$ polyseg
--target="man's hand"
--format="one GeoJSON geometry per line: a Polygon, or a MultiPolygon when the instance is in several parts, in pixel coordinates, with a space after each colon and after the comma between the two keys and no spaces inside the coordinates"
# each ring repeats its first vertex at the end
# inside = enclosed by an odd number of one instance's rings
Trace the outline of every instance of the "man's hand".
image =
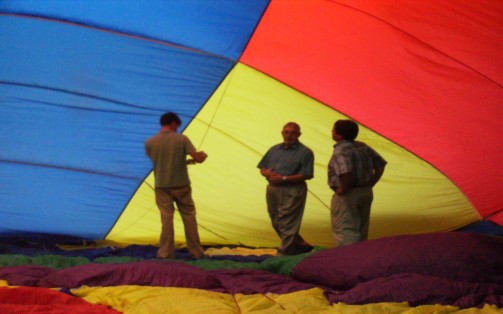
{"type": "Polygon", "coordinates": [[[276,173],[275,173],[267,177],[267,178],[270,183],[274,185],[282,185],[280,184],[284,183],[283,176],[280,175],[276,173]]]}
{"type": "Polygon", "coordinates": [[[265,179],[269,180],[270,177],[275,175],[279,175],[276,172],[270,169],[265,168],[261,168],[260,171],[263,176],[267,178],[265,179]]]}
{"type": "Polygon", "coordinates": [[[336,191],[337,194],[340,195],[347,193],[351,188],[351,184],[352,174],[351,172],[347,173],[346,173],[339,176],[339,181],[340,179],[341,186],[338,187],[336,191]]]}
{"type": "Polygon", "coordinates": [[[196,163],[201,163],[205,161],[208,155],[203,151],[197,151],[199,152],[194,152],[190,153],[190,155],[192,158],[187,161],[187,164],[196,163]],[[192,162],[188,163],[190,162],[188,161],[194,161],[192,162]]]}

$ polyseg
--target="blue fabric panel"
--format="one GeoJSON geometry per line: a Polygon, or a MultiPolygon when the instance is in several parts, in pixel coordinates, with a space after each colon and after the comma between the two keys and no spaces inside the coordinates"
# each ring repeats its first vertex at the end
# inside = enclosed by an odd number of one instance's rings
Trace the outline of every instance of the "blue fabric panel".
{"type": "Polygon", "coordinates": [[[180,114],[185,126],[200,109],[234,65],[230,60],[141,39],[64,23],[16,16],[0,16],[0,123],[0,235],[21,232],[63,234],[99,240],[106,235],[143,179],[151,170],[151,163],[145,155],[143,144],[146,138],[158,131],[160,114],[167,111],[174,111],[180,114]]]}
{"type": "Polygon", "coordinates": [[[495,223],[491,221],[487,220],[482,220],[461,228],[455,231],[463,232],[467,232],[478,233],[487,235],[503,237],[503,227],[502,227],[495,223]]]}
{"type": "Polygon", "coordinates": [[[115,204],[124,204],[124,200],[128,200],[128,191],[134,190],[139,183],[119,177],[100,175],[80,171],[76,169],[52,168],[39,165],[7,163],[2,161],[0,165],[1,186],[0,197],[2,201],[0,208],[0,215],[2,222],[0,226],[0,236],[13,235],[31,232],[46,234],[61,234],[70,235],[86,239],[102,239],[104,234],[115,221],[119,211],[115,204]]]}
{"type": "Polygon", "coordinates": [[[74,0],[70,1],[50,0],[10,0],[0,2],[0,12],[31,15],[69,21],[120,32],[159,40],[227,57],[237,61],[270,0],[213,0],[209,1],[193,0],[174,1],[154,0],[103,1],[99,0],[74,0]]]}

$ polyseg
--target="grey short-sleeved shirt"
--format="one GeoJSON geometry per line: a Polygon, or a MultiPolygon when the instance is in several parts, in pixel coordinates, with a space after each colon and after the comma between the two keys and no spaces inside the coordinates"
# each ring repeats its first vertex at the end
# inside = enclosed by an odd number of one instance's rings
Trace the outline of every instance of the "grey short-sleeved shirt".
{"type": "Polygon", "coordinates": [[[314,154],[310,149],[298,141],[288,149],[284,149],[284,143],[278,144],[270,148],[259,163],[257,167],[261,169],[264,168],[270,169],[281,175],[286,176],[297,174],[302,174],[309,179],[313,177],[314,173],[314,154]]]}
{"type": "Polygon", "coordinates": [[[145,143],[146,155],[152,160],[156,187],[168,188],[185,186],[190,185],[190,181],[187,169],[186,156],[195,150],[195,149],[189,138],[184,135],[169,131],[162,131],[150,138],[145,143]]]}

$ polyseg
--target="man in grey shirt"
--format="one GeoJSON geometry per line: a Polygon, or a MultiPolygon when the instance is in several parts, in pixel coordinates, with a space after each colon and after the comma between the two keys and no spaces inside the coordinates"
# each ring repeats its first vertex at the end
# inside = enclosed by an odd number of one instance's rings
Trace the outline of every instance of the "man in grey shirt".
{"type": "Polygon", "coordinates": [[[156,203],[160,211],[162,227],[157,258],[174,258],[174,238],[173,217],[175,208],[174,203],[176,204],[184,224],[187,248],[193,258],[203,258],[204,252],[200,244],[196,216],[196,211],[191,192],[191,188],[187,168],[188,163],[203,163],[208,156],[203,152],[197,152],[189,138],[182,134],[176,133],[182,122],[176,113],[166,113],[160,118],[161,129],[159,133],[148,139],[145,143],[146,154],[152,160],[155,179],[155,189],[156,203]],[[187,160],[187,155],[191,155],[192,159],[187,160]]]}
{"type": "Polygon", "coordinates": [[[307,196],[307,185],[305,181],[313,178],[314,166],[314,154],[310,149],[298,141],[301,134],[299,124],[290,121],[283,127],[282,134],[284,142],[271,147],[258,164],[261,173],[269,182],[266,192],[266,199],[269,215],[274,229],[281,239],[281,244],[278,250],[278,255],[294,255],[311,251],[313,247],[305,241],[299,233],[307,196]]]}

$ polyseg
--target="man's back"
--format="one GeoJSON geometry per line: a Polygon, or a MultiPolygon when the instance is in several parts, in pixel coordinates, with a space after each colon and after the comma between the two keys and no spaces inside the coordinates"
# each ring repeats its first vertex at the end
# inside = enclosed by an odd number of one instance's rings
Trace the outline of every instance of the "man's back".
{"type": "Polygon", "coordinates": [[[185,136],[172,131],[162,131],[147,140],[145,143],[146,152],[152,161],[154,170],[155,180],[155,187],[169,188],[190,185],[190,181],[187,170],[186,157],[190,152],[195,150],[189,139],[185,136]]]}
{"type": "Polygon", "coordinates": [[[334,168],[336,177],[348,172],[352,173],[351,185],[357,187],[372,184],[372,178],[375,169],[383,167],[387,162],[369,146],[362,142],[354,141],[356,142],[342,141],[335,146],[334,154],[338,158],[332,159],[329,165],[329,181],[331,180],[331,186],[336,186],[340,184],[335,177],[330,180],[330,169],[334,168]]]}
{"type": "Polygon", "coordinates": [[[364,143],[355,141],[351,147],[350,154],[351,161],[353,169],[354,178],[353,178],[355,186],[366,186],[372,183],[372,177],[375,169],[385,166],[385,162],[380,155],[379,155],[370,147],[364,143]]]}

